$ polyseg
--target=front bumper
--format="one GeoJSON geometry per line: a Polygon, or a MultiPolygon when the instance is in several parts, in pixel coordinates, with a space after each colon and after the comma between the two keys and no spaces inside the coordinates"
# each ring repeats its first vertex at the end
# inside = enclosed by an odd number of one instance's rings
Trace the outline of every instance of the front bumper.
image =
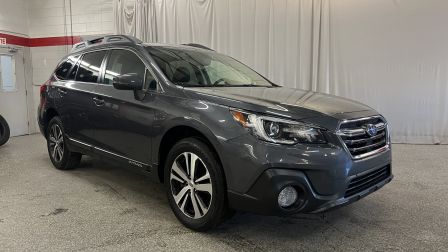
{"type": "MultiPolygon", "coordinates": [[[[391,166],[387,165],[388,172],[386,176],[375,182],[348,196],[346,195],[341,196],[338,194],[327,196],[317,194],[313,189],[306,175],[302,171],[286,169],[277,169],[277,168],[266,170],[257,180],[250,190],[245,194],[241,194],[231,191],[228,192],[229,203],[231,208],[239,210],[268,215],[288,215],[298,213],[317,213],[352,203],[366,196],[382,187],[393,179],[391,171],[391,166]],[[299,204],[290,208],[283,208],[278,205],[277,201],[278,195],[282,189],[287,186],[293,186],[299,193],[299,204]]],[[[374,173],[383,168],[375,168],[368,172],[374,173]]]]}
{"type": "Polygon", "coordinates": [[[222,160],[225,171],[228,190],[228,199],[230,207],[234,209],[262,214],[275,215],[286,215],[300,212],[307,213],[321,212],[339,206],[351,203],[373,192],[392,180],[391,161],[391,148],[382,152],[363,159],[353,159],[340,143],[336,135],[329,135],[332,144],[318,146],[314,145],[304,145],[288,146],[265,143],[246,135],[239,138],[223,142],[223,146],[226,151],[222,151],[222,160]],[[303,197],[303,203],[298,207],[285,209],[278,206],[278,194],[287,185],[295,186],[303,197]],[[360,190],[349,190],[352,180],[373,171],[377,171],[387,166],[389,173],[360,190]]]}

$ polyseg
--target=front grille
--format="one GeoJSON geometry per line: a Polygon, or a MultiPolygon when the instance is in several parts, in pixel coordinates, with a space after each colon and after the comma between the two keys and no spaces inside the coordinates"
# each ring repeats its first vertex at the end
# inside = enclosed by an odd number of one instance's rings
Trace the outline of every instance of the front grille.
{"type": "Polygon", "coordinates": [[[351,120],[347,120],[341,123],[340,128],[339,126],[338,134],[351,154],[353,158],[357,159],[365,157],[373,154],[383,149],[387,144],[387,128],[385,120],[381,117],[370,117],[364,118],[351,120]]]}
{"type": "Polygon", "coordinates": [[[350,180],[349,184],[344,197],[349,197],[360,192],[361,192],[366,189],[373,186],[378,183],[388,178],[391,174],[390,165],[388,165],[381,168],[362,175],[354,177],[354,178],[350,180]]]}

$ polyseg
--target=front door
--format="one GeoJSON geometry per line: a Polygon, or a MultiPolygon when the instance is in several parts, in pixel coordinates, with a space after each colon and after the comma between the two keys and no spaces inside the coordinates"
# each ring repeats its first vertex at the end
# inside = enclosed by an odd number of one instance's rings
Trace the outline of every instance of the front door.
{"type": "Polygon", "coordinates": [[[6,120],[9,125],[12,136],[24,135],[29,133],[28,114],[27,95],[24,68],[24,57],[22,49],[8,48],[0,48],[0,113],[6,120]]]}

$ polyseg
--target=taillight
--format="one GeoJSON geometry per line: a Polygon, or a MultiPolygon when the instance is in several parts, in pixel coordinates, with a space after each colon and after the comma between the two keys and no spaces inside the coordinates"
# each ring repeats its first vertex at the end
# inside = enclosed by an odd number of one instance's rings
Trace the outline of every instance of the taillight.
{"type": "Polygon", "coordinates": [[[48,81],[45,82],[45,83],[40,86],[40,93],[41,95],[46,92],[48,84],[48,81]]]}

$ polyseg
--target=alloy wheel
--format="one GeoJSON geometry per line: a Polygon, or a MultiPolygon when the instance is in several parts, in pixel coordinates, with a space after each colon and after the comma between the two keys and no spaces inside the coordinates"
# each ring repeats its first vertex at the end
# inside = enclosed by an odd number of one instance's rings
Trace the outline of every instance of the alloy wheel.
{"type": "Polygon", "coordinates": [[[171,192],[175,202],[178,207],[182,212],[182,213],[191,218],[196,219],[203,217],[208,211],[211,205],[213,196],[213,192],[209,170],[202,160],[195,154],[190,152],[189,152],[183,152],[173,162],[170,173],[170,178],[171,192]]]}
{"type": "Polygon", "coordinates": [[[50,153],[54,161],[59,162],[62,160],[64,151],[64,139],[62,131],[59,125],[55,124],[53,124],[49,133],[49,147],[50,153]]]}

